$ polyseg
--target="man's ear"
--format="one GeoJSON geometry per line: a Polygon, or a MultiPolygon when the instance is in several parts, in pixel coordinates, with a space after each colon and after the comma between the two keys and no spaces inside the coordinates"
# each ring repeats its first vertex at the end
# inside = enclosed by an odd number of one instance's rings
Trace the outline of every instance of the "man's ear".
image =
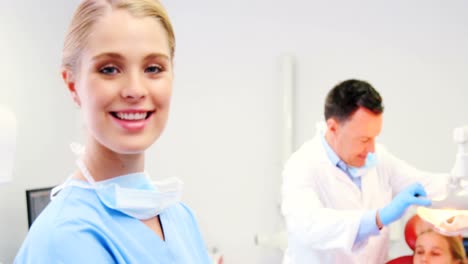
{"type": "Polygon", "coordinates": [[[327,128],[330,133],[335,134],[338,128],[339,124],[337,120],[334,118],[332,117],[326,120],[326,122],[327,128]]]}
{"type": "Polygon", "coordinates": [[[66,85],[68,89],[71,94],[73,100],[80,108],[81,104],[81,103],[77,92],[75,86],[75,77],[72,71],[69,69],[64,68],[63,70],[62,68],[62,78],[66,85]]]}

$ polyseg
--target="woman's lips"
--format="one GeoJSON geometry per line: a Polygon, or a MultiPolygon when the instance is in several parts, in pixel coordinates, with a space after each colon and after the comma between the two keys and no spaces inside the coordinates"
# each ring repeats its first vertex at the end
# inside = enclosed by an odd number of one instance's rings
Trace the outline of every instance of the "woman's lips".
{"type": "Polygon", "coordinates": [[[138,132],[143,130],[152,118],[154,111],[122,111],[118,112],[109,112],[113,120],[121,127],[125,130],[131,132],[138,132]]]}

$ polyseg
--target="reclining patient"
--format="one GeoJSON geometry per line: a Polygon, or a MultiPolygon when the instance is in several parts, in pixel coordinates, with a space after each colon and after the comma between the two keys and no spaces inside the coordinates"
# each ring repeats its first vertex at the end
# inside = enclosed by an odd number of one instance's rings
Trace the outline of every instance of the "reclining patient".
{"type": "Polygon", "coordinates": [[[467,264],[466,253],[462,243],[462,239],[457,236],[445,236],[436,232],[431,229],[421,232],[418,236],[416,242],[413,260],[413,264],[467,264]]]}

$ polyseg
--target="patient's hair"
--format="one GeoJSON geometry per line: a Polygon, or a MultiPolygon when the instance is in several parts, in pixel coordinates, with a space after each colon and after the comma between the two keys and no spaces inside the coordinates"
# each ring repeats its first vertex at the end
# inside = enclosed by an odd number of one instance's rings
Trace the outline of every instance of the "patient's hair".
{"type": "Polygon", "coordinates": [[[382,98],[378,92],[367,82],[359,80],[351,79],[342,82],[336,85],[328,94],[325,101],[325,107],[324,111],[325,119],[335,118],[338,122],[347,121],[350,116],[360,107],[363,107],[371,111],[376,114],[380,114],[383,112],[384,108],[382,104],[382,98]]]}
{"type": "Polygon", "coordinates": [[[158,0],[82,0],[73,17],[66,36],[62,56],[62,67],[70,70],[75,71],[78,66],[81,52],[85,47],[93,26],[99,19],[109,11],[117,9],[122,9],[127,11],[135,17],[152,17],[158,20],[166,31],[168,37],[171,59],[174,55],[175,45],[175,38],[173,28],[166,11],[162,5],[158,0]]]}

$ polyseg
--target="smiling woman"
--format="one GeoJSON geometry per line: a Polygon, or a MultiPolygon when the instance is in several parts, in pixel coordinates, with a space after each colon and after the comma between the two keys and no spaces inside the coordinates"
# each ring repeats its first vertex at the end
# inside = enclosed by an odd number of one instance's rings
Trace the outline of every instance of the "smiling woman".
{"type": "MultiPolygon", "coordinates": [[[[95,140],[101,145],[105,145],[112,150],[127,153],[134,153],[145,149],[159,137],[166,123],[169,108],[172,89],[172,58],[173,50],[168,39],[165,27],[152,17],[137,17],[124,9],[118,8],[112,11],[109,5],[106,12],[102,11],[101,18],[93,23],[92,30],[87,39],[87,45],[81,49],[78,63],[71,64],[67,61],[77,61],[64,57],[63,77],[75,101],[83,110],[83,114],[92,136],[89,140],[95,140]]],[[[71,55],[72,59],[77,55],[71,55]]]]}
{"type": "Polygon", "coordinates": [[[173,78],[172,65],[175,43],[173,30],[165,10],[157,0],[85,0],[79,6],[73,18],[64,44],[62,77],[74,101],[81,110],[86,128],[86,145],[77,162],[79,169],[64,183],[52,191],[53,200],[34,223],[16,258],[14,263],[30,263],[38,261],[42,263],[211,263],[195,219],[190,209],[180,203],[182,184],[177,178],[154,183],[144,172],[145,152],[160,136],[166,125],[170,104],[173,78]]]}

